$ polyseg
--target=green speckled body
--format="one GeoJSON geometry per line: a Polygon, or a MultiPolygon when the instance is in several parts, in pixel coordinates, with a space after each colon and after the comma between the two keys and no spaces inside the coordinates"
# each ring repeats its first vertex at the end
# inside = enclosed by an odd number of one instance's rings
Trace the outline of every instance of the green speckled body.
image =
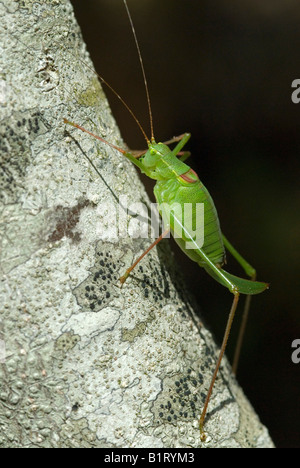
{"type": "Polygon", "coordinates": [[[175,240],[182,250],[193,260],[197,262],[200,266],[204,266],[205,262],[199,255],[196,249],[186,248],[186,244],[189,240],[189,235],[200,239],[201,235],[199,231],[204,229],[204,245],[198,245],[208,257],[215,265],[222,266],[225,258],[225,252],[217,212],[213,201],[208,191],[202,183],[197,175],[192,169],[173,154],[169,147],[161,143],[154,143],[140,160],[143,165],[143,171],[150,177],[157,180],[154,189],[154,194],[159,206],[159,210],[165,225],[170,225],[170,229],[175,240]],[[204,204],[204,226],[197,222],[196,213],[197,204],[204,204]],[[195,228],[185,233],[179,230],[176,221],[177,216],[185,220],[185,229],[190,226],[195,228]],[[170,214],[163,204],[174,207],[170,220],[170,214]],[[184,208],[185,204],[190,204],[188,213],[185,217],[184,208]]]}
{"type": "MultiPolygon", "coordinates": [[[[183,179],[175,177],[166,181],[158,181],[154,188],[154,194],[160,207],[164,204],[175,205],[174,214],[176,217],[176,204],[182,207],[184,219],[189,221],[186,226],[194,224],[193,234],[200,238],[200,231],[204,228],[204,244],[200,246],[204,252],[214,264],[221,266],[224,262],[225,253],[223,243],[217,212],[212,199],[208,191],[199,179],[194,183],[186,183],[183,179]],[[204,208],[204,226],[196,224],[196,205],[203,202],[204,208]],[[185,216],[184,205],[189,203],[192,205],[188,217],[185,216]]],[[[180,235],[179,231],[175,236],[174,228],[171,224],[171,232],[176,242],[187,255],[201,266],[205,264],[194,249],[186,249],[185,245],[189,240],[184,234],[180,235]]],[[[168,216],[162,207],[160,213],[166,225],[168,221],[168,216]]]]}
{"type": "MultiPolygon", "coordinates": [[[[249,295],[261,293],[269,286],[265,283],[253,281],[256,272],[251,265],[243,259],[224,236],[221,231],[215,205],[208,191],[204,186],[195,172],[183,161],[188,153],[180,151],[191,135],[187,133],[179,137],[172,139],[171,142],[180,141],[172,151],[166,144],[148,141],[148,149],[145,153],[141,152],[136,156],[129,152],[122,153],[144,173],[149,177],[157,181],[154,189],[154,193],[159,206],[159,210],[166,228],[170,229],[175,240],[188,257],[196,262],[208,272],[214,279],[227,288],[234,294],[240,293],[249,295]],[[225,246],[238,261],[252,280],[247,280],[228,273],[221,268],[225,260],[225,246]],[[197,204],[204,204],[204,223],[198,222],[197,204]],[[184,217],[185,204],[189,204],[193,209],[187,210],[190,220],[184,217]],[[175,202],[178,207],[173,208],[175,202]]],[[[134,266],[132,266],[121,279],[123,283],[134,266]]]]}

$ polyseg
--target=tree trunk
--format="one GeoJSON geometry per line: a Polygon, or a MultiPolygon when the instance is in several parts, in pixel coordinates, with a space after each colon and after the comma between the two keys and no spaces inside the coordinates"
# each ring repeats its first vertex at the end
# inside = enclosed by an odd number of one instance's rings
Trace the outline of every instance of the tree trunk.
{"type": "Polygon", "coordinates": [[[142,201],[149,206],[148,198],[134,168],[120,153],[62,122],[67,118],[88,128],[118,146],[124,146],[103,92],[92,69],[68,1],[40,0],[33,3],[2,0],[0,4],[1,60],[0,89],[1,113],[0,219],[1,261],[0,305],[1,309],[0,334],[0,447],[272,447],[272,441],[237,384],[225,359],[209,407],[205,428],[208,435],[206,443],[200,443],[198,420],[217,356],[211,335],[199,322],[174,266],[167,242],[147,256],[121,290],[117,278],[149,244],[149,240],[124,235],[135,223],[133,202],[142,201]],[[86,157],[91,159],[101,174],[96,173],[86,157]]]}

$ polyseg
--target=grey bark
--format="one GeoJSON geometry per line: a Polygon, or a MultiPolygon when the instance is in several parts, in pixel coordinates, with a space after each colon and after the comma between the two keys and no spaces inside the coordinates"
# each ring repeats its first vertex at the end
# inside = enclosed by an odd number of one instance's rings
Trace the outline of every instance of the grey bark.
{"type": "Polygon", "coordinates": [[[121,290],[116,279],[148,243],[147,239],[117,238],[111,223],[120,210],[121,235],[133,220],[129,212],[125,217],[115,200],[127,194],[129,204],[139,200],[149,202],[135,170],[119,153],[76,129],[63,125],[64,117],[86,126],[117,145],[123,144],[105,97],[91,69],[87,65],[89,60],[68,1],[40,0],[19,2],[2,0],[0,4],[1,61],[0,82],[1,119],[0,214],[0,312],[0,447],[273,447],[271,439],[231,374],[229,365],[224,361],[210,404],[206,423],[207,441],[201,444],[197,421],[213,370],[217,351],[210,334],[197,319],[186,294],[176,283],[172,259],[167,246],[152,253],[121,290]],[[85,158],[88,154],[102,175],[101,179],[85,158]]]}

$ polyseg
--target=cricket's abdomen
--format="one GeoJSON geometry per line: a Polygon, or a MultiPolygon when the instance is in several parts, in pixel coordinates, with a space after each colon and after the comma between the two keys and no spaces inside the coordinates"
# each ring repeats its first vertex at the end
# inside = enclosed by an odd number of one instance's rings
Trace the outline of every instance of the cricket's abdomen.
{"type": "Polygon", "coordinates": [[[187,255],[201,266],[204,264],[201,258],[195,249],[186,249],[186,243],[189,239],[179,229],[180,222],[176,224],[176,217],[181,218],[185,228],[189,227],[189,232],[194,238],[199,239],[204,227],[204,241],[203,245],[199,246],[214,264],[222,265],[225,260],[225,252],[217,212],[211,196],[194,171],[191,170],[182,176],[157,182],[154,188],[154,194],[159,206],[159,210],[165,225],[170,224],[172,234],[176,242],[187,255]],[[204,224],[197,222],[197,210],[196,206],[202,202],[204,206],[204,224]]]}

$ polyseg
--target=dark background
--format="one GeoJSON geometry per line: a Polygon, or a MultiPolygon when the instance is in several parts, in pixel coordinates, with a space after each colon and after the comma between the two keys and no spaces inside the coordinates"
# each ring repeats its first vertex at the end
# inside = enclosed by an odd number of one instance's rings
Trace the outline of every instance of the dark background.
{"type": "MultiPolygon", "coordinates": [[[[272,283],[269,290],[253,299],[251,313],[237,379],[268,429],[277,447],[300,447],[299,410],[300,364],[292,364],[291,357],[293,340],[300,337],[299,300],[299,204],[300,106],[291,103],[292,81],[300,77],[300,4],[295,0],[214,0],[128,0],[144,60],[152,103],[156,140],[162,141],[186,131],[193,133],[189,145],[193,156],[189,161],[213,196],[218,212],[223,232],[236,247],[257,269],[258,279],[272,283]]],[[[115,88],[137,114],[148,133],[149,125],[142,77],[129,23],[122,0],[71,0],[97,70],[115,88]]],[[[202,309],[206,320],[217,339],[221,341],[231,301],[230,294],[178,251],[175,255],[185,272],[186,280],[202,309]]],[[[131,148],[145,148],[145,143],[136,125],[118,101],[112,97],[110,102],[125,141],[131,148]]],[[[237,318],[227,351],[228,358],[232,357],[238,324],[237,318]]],[[[243,273],[230,258],[226,270],[239,275],[243,273]]]]}

